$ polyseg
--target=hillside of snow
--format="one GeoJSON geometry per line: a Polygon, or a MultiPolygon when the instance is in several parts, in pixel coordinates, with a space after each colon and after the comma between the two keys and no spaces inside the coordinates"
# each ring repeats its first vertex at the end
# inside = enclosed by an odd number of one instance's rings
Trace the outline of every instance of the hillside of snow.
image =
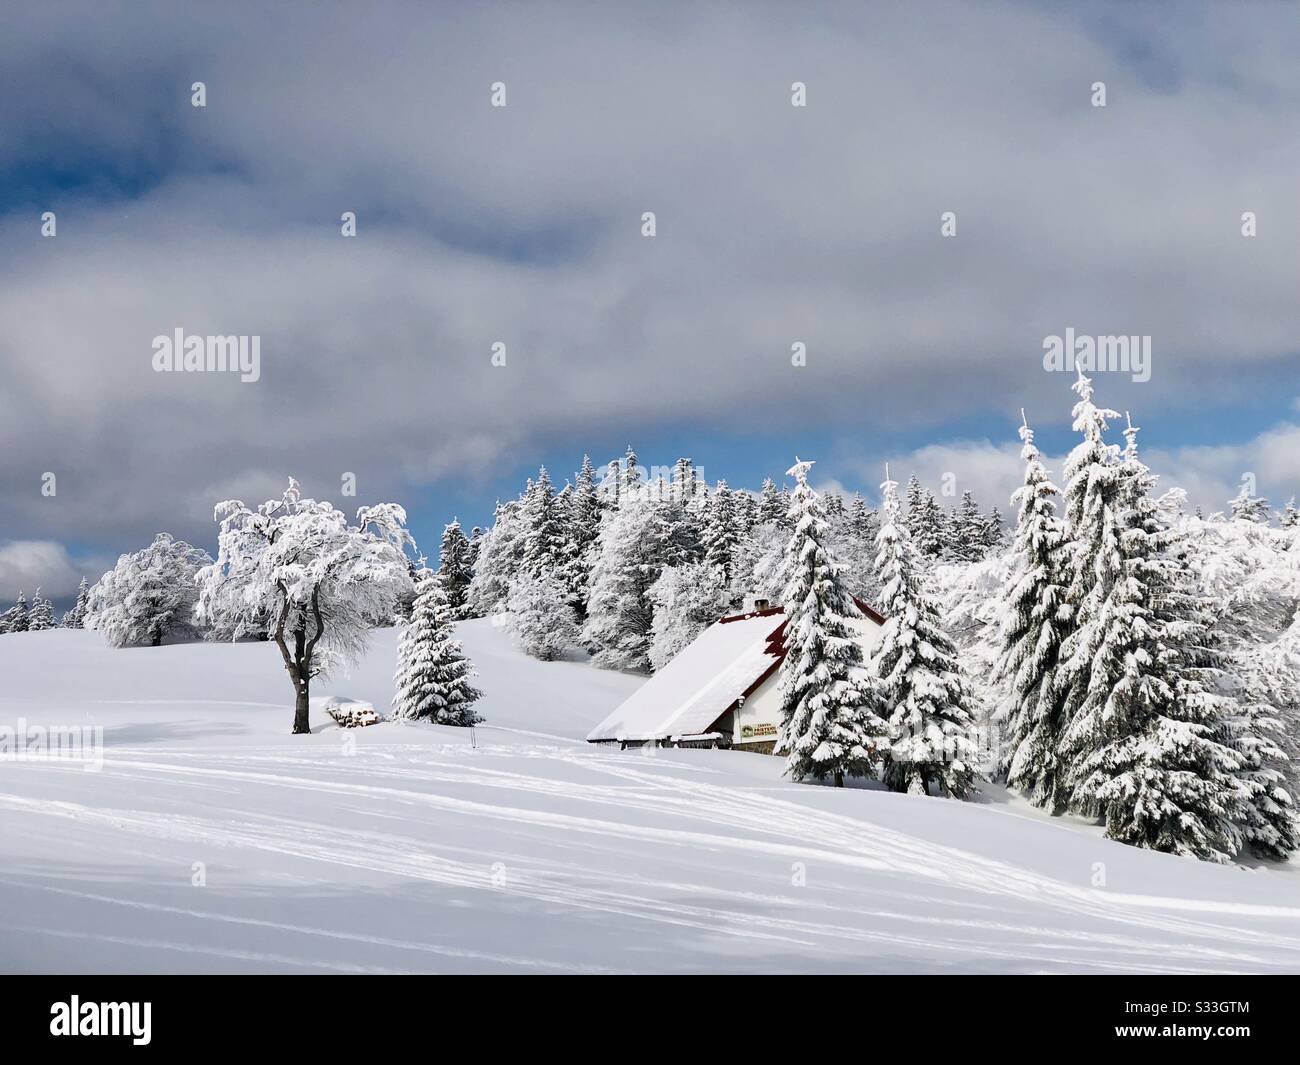
{"type": "MultiPolygon", "coordinates": [[[[787,783],[777,758],[713,751],[620,752],[585,744],[582,735],[642,682],[638,677],[593,669],[582,660],[541,663],[521,655],[489,620],[459,626],[485,694],[474,746],[467,730],[395,722],[346,732],[318,715],[311,736],[290,736],[289,683],[272,644],[193,644],[111,651],[94,632],[57,630],[0,636],[0,724],[102,725],[105,763],[97,772],[66,763],[0,761],[0,970],[7,972],[472,971],[1171,971],[1300,971],[1300,878],[1294,865],[1225,868],[1105,842],[1092,826],[1048,819],[990,786],[978,803],[787,783]]],[[[353,677],[319,684],[313,695],[347,695],[388,707],[397,631],[384,630],[353,677]]]]}

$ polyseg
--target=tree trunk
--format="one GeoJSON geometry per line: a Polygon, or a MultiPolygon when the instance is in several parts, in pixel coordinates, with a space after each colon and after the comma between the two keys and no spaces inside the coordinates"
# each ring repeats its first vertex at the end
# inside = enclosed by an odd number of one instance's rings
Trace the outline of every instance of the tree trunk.
{"type": "Polygon", "coordinates": [[[838,788],[844,787],[844,775],[842,771],[836,771],[834,774],[834,786],[838,788]]]}
{"type": "Polygon", "coordinates": [[[295,639],[294,668],[290,670],[295,686],[295,713],[293,734],[310,734],[309,713],[309,697],[310,671],[305,659],[306,632],[300,628],[294,633],[295,639]]]}
{"type": "Polygon", "coordinates": [[[293,734],[309,734],[311,730],[309,722],[309,679],[304,677],[296,682],[295,710],[293,734]]]}
{"type": "Polygon", "coordinates": [[[294,647],[292,654],[287,646],[285,628],[290,612],[290,602],[287,590],[281,581],[278,587],[282,597],[274,638],[295,689],[295,708],[293,734],[309,734],[311,730],[309,719],[309,690],[315,646],[324,632],[324,621],[320,607],[318,590],[313,591],[311,604],[315,625],[315,635],[308,641],[305,625],[301,624],[293,631],[294,647]]]}

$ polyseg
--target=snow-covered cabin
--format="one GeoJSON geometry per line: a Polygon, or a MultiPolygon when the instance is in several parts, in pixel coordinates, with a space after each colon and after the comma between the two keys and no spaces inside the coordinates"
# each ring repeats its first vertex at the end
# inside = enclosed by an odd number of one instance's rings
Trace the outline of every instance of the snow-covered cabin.
{"type": "MultiPolygon", "coordinates": [[[[778,689],[778,668],[785,652],[783,642],[785,619],[781,607],[771,608],[760,600],[753,611],[723,618],[707,628],[588,734],[588,742],[637,746],[729,747],[762,753],[772,753],[780,720],[781,701],[778,689]]],[[[855,599],[863,616],[851,623],[858,629],[865,658],[877,641],[885,619],[867,604],[855,599]]]]}

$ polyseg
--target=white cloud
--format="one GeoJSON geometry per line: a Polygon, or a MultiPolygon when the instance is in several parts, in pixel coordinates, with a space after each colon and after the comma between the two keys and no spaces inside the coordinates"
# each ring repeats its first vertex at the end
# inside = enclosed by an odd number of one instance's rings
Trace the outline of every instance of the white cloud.
{"type": "Polygon", "coordinates": [[[7,607],[20,591],[26,592],[29,602],[39,586],[44,597],[51,599],[61,599],[75,592],[82,576],[87,576],[93,583],[99,575],[100,569],[90,569],[74,564],[63,544],[48,540],[22,540],[0,545],[0,608],[7,607]]]}
{"type": "MultiPolygon", "coordinates": [[[[1300,141],[1291,134],[1300,75],[1287,48],[1286,12],[1253,11],[1248,20],[1212,7],[1184,25],[1116,9],[1101,34],[1092,17],[1021,5],[661,9],[652,15],[576,5],[463,11],[376,5],[363,21],[335,8],[180,11],[164,5],[117,10],[111,49],[98,19],[54,5],[16,13],[0,42],[0,150],[17,171],[41,167],[51,152],[85,170],[86,191],[50,192],[60,236],[41,240],[30,204],[0,220],[0,321],[1,527],[11,536],[103,537],[122,547],[141,546],[159,529],[210,544],[215,498],[267,494],[290,472],[325,499],[349,470],[366,498],[410,499],[412,486],[512,465],[547,441],[640,433],[672,423],[725,433],[762,424],[778,434],[886,423],[914,428],[1056,404],[1062,380],[1041,371],[1041,339],[1050,332],[1152,334],[1153,382],[1132,388],[1134,406],[1170,413],[1206,395],[1225,402],[1297,361],[1300,216],[1293,210],[1300,141]],[[190,332],[262,336],[261,382],[150,372],[150,338],[180,325],[190,332]],[[1111,106],[1091,109],[1087,87],[1104,75],[1111,106]],[[809,108],[789,107],[789,81],[809,83],[809,108]],[[1238,236],[1243,209],[1259,213],[1260,237],[1238,236]],[[58,502],[39,495],[41,472],[59,473],[58,502]],[[209,107],[188,107],[189,84],[207,82],[209,107]],[[488,85],[508,84],[508,108],[488,107],[488,85]],[[358,237],[338,235],[341,211],[358,212],[358,237]],[[641,211],[656,210],[659,236],[639,237],[641,211]],[[958,237],[938,236],[943,210],[957,211],[958,237]],[[507,368],[487,364],[492,341],[508,343],[507,368]],[[808,344],[808,367],[789,366],[792,341],[808,344]]],[[[1003,504],[1018,475],[1003,471],[1004,447],[924,448],[915,461],[1003,504]]]]}

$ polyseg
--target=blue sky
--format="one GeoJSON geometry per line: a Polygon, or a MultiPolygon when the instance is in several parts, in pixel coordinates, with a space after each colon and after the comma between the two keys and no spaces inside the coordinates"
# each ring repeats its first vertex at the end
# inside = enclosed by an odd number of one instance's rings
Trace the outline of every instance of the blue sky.
{"type": "Polygon", "coordinates": [[[427,551],[451,516],[479,524],[543,462],[562,480],[587,452],[602,463],[633,444],[647,466],[691,455],[709,477],[752,488],[799,456],[816,458],[819,484],[873,495],[884,465],[935,483],[945,474],[1002,509],[1020,475],[1015,429],[1024,406],[1051,457],[1069,448],[1070,377],[1043,370],[1042,339],[1057,332],[1151,336],[1151,381],[1097,374],[1098,400],[1134,414],[1152,467],[1213,511],[1246,471],[1279,503],[1300,489],[1297,137],[1296,12],[1289,7],[1143,4],[837,5],[369,5],[365,18],[343,5],[199,8],[139,4],[56,4],[11,14],[0,50],[0,363],[0,598],[39,582],[59,596],[162,528],[212,547],[211,506],[221,498],[266,499],[293,473],[310,493],[336,501],[343,472],[358,475],[358,502],[403,502],[427,551]],[[179,326],[193,334],[261,336],[261,380],[152,372],[150,340],[179,326]],[[341,212],[357,213],[358,236],[341,236],[341,212]],[[57,236],[41,236],[41,212],[56,212],[57,236]],[[490,366],[493,342],[507,343],[507,366],[490,366]],[[807,344],[807,366],[790,365],[793,342],[807,344]],[[956,236],[940,234],[942,212],[956,212],[956,236]],[[1242,212],[1256,213],[1257,236],[1241,235],[1242,212]],[[641,235],[642,212],[656,213],[657,235],[641,235]],[[507,106],[491,107],[493,83],[506,84],[507,106]],[[44,473],[57,473],[57,496],[40,494],[44,473]],[[193,82],[205,83],[207,106],[192,107],[193,82]],[[791,106],[794,82],[806,85],[807,107],[791,106]],[[1094,83],[1106,83],[1106,107],[1093,107],[1094,83]]]}

